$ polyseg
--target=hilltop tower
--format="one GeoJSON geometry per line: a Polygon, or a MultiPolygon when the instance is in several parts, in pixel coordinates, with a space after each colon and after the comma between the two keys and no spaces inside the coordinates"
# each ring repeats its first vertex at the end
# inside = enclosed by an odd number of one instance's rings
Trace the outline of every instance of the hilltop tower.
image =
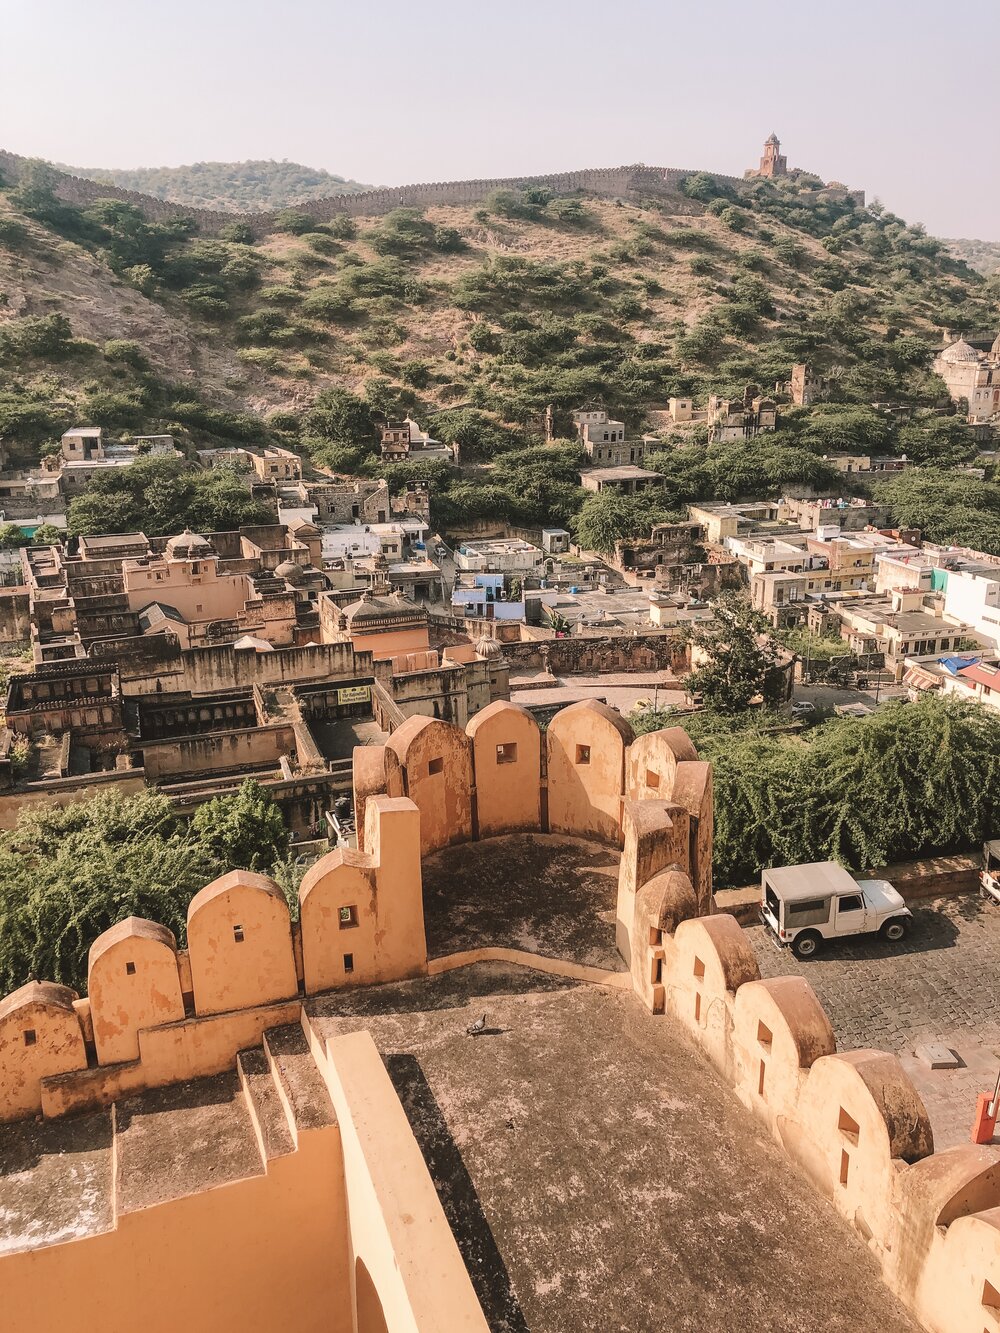
{"type": "Polygon", "coordinates": [[[759,175],[770,178],[787,174],[787,158],[780,154],[780,142],[774,132],[765,140],[763,156],[760,160],[759,175]]]}

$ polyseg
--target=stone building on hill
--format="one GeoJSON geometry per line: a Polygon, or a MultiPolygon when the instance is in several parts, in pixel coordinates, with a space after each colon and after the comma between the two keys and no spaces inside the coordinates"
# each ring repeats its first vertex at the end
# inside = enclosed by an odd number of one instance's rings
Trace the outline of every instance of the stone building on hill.
{"type": "Polygon", "coordinates": [[[765,141],[763,154],[760,160],[758,174],[767,179],[787,175],[787,157],[780,152],[780,142],[776,134],[772,132],[765,141]]]}
{"type": "Polygon", "coordinates": [[[932,368],[944,380],[953,402],[966,404],[967,421],[972,424],[982,424],[1000,419],[1000,334],[994,339],[959,339],[946,347],[935,358],[932,368]]]}

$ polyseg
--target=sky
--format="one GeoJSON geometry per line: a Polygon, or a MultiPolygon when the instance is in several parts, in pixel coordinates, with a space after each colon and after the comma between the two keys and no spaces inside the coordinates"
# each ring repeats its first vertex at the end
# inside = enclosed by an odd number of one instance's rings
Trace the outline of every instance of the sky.
{"type": "Polygon", "coordinates": [[[791,164],[860,189],[936,235],[1000,240],[1000,141],[978,114],[997,78],[986,7],[981,42],[971,22],[953,22],[940,0],[580,0],[355,0],[88,0],[0,0],[0,29],[9,54],[0,81],[0,148],[90,168],[176,165],[201,160],[288,159],[376,185],[523,175],[634,163],[740,174],[758,161],[763,139],[774,130],[791,164]]]}

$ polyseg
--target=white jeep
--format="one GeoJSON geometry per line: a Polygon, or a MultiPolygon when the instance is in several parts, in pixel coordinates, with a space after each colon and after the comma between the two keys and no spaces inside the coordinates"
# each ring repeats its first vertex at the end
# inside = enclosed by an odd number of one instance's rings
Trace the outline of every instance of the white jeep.
{"type": "Polygon", "coordinates": [[[908,932],[912,916],[902,897],[891,884],[883,880],[856,880],[836,862],[823,862],[764,870],[762,877],[761,919],[781,947],[790,947],[797,958],[812,958],[825,940],[861,934],[876,934],[890,942],[901,941],[908,932]]]}

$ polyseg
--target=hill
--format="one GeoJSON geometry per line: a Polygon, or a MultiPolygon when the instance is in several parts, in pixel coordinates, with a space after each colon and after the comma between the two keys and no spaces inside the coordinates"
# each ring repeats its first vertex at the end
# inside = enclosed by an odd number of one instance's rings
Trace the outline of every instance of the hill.
{"type": "Polygon", "coordinates": [[[964,260],[971,268],[988,277],[1000,269],[1000,241],[985,241],[974,239],[950,239],[943,242],[947,249],[954,257],[964,260]]]}
{"type": "MultiPolygon", "coordinates": [[[[460,473],[433,468],[440,523],[488,516],[528,524],[614,510],[585,500],[576,483],[576,448],[540,449],[544,408],[553,405],[558,434],[570,435],[572,407],[602,405],[660,436],[663,447],[651,460],[668,478],[655,512],[676,512],[686,500],[759,496],[784,485],[850,486],[823,457],[838,450],[892,453],[949,467],[974,457],[978,450],[929,367],[942,327],[991,328],[999,322],[994,292],[932,238],[876,205],[866,209],[850,198],[818,198],[810,181],[759,182],[739,191],[701,172],[687,177],[675,194],[609,199],[530,188],[495,190],[478,204],[396,210],[380,217],[282,215],[264,238],[239,221],[209,237],[181,219],[150,221],[130,204],[114,200],[78,207],[56,198],[40,167],[0,194],[0,374],[0,432],[25,462],[71,421],[94,421],[114,432],[172,429],[193,443],[275,439],[338,471],[378,476],[376,419],[409,411],[463,451],[460,473]],[[669,397],[740,396],[747,382],[772,391],[799,360],[834,377],[836,402],[782,412],[782,428],[768,439],[707,446],[704,426],[674,430],[663,412],[669,397]],[[871,408],[875,401],[903,403],[914,415],[908,422],[871,408]]],[[[642,528],[653,512],[648,501],[615,510],[617,531],[642,528]]],[[[414,475],[411,465],[396,465],[397,482],[414,475]]],[[[587,535],[606,542],[607,526],[587,535]]]]}
{"type": "Polygon", "coordinates": [[[322,170],[287,161],[262,160],[233,163],[203,162],[175,167],[121,169],[58,167],[77,176],[149,195],[155,198],[187,206],[236,212],[267,211],[311,200],[364,191],[372,187],[322,170]]]}

